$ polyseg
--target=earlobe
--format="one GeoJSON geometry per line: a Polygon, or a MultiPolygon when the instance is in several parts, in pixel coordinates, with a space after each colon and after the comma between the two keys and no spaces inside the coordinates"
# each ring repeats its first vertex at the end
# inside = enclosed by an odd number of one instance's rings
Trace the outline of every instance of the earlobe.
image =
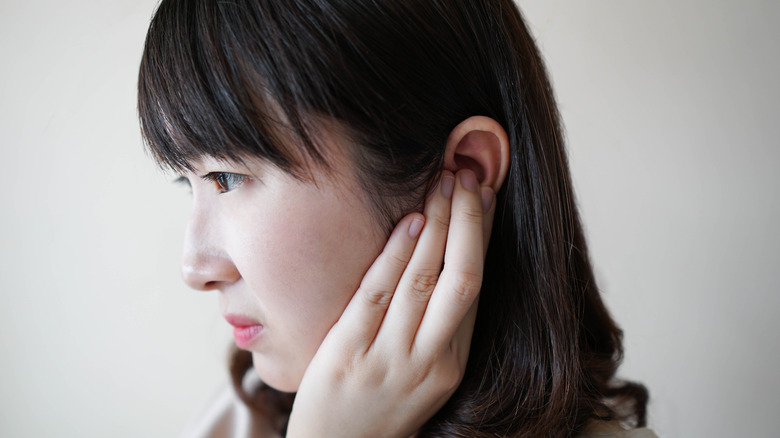
{"type": "Polygon", "coordinates": [[[502,185],[508,171],[510,158],[510,147],[507,133],[498,122],[491,118],[483,116],[472,116],[458,124],[451,132],[447,141],[444,158],[444,168],[455,173],[461,169],[470,169],[477,175],[480,185],[490,187],[497,192],[502,185]]]}

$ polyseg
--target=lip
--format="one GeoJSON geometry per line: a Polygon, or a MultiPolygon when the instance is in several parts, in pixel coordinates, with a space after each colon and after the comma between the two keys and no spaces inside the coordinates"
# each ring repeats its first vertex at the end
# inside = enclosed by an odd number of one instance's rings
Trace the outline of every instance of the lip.
{"type": "Polygon", "coordinates": [[[242,349],[249,349],[253,343],[255,343],[263,331],[263,325],[257,321],[247,316],[232,314],[226,314],[224,317],[230,325],[234,327],[233,335],[237,346],[242,349]]]}

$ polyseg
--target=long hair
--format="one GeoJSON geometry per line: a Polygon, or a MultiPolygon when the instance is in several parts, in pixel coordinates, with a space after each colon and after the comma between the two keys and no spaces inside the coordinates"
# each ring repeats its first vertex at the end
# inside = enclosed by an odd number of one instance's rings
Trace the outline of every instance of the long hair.
{"type": "MultiPolygon", "coordinates": [[[[151,23],[140,68],[138,103],[142,132],[152,156],[165,168],[187,170],[194,159],[204,156],[236,160],[252,157],[263,159],[296,176],[304,177],[309,166],[328,166],[316,135],[324,120],[333,120],[343,127],[361,184],[368,194],[377,217],[389,229],[397,219],[420,206],[441,169],[446,136],[461,121],[473,115],[489,116],[502,124],[508,135],[512,152],[508,177],[497,195],[497,205],[470,354],[463,381],[446,405],[424,425],[418,436],[455,436],[570,437],[592,419],[620,419],[643,426],[648,392],[639,384],[615,381],[615,373],[622,357],[622,334],[604,306],[594,278],[575,201],[556,105],[542,59],[516,5],[510,0],[284,0],[162,0],[151,23]]],[[[251,367],[249,352],[234,351],[230,370],[241,397],[252,407],[278,419],[278,429],[283,432],[292,399],[265,386],[257,395],[243,392],[240,383],[251,367]]]]}

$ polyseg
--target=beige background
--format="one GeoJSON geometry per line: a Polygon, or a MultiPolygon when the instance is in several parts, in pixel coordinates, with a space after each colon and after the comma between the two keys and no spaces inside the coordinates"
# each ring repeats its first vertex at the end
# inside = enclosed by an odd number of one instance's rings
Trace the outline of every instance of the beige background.
{"type": "MultiPolygon", "coordinates": [[[[621,375],[645,382],[651,390],[650,424],[662,437],[775,436],[779,427],[777,395],[780,391],[778,297],[780,186],[779,117],[780,111],[780,3],[767,1],[723,1],[525,0],[520,2],[546,56],[567,129],[572,168],[597,273],[607,300],[626,333],[627,357],[621,375]]],[[[178,258],[189,201],[185,191],[169,183],[143,154],[135,113],[135,81],[145,30],[156,2],[148,0],[4,1],[0,1],[0,320],[0,435],[5,437],[176,436],[193,409],[225,378],[224,356],[230,341],[228,326],[218,316],[215,294],[189,292],[177,277],[178,258]]]]}

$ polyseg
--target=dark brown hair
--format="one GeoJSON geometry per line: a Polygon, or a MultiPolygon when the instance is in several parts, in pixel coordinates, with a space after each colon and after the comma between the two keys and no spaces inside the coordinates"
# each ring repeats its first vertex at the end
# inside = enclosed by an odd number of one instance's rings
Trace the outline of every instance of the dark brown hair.
{"type": "MultiPolygon", "coordinates": [[[[470,356],[463,382],[449,401],[421,430],[419,436],[458,436],[567,437],[578,433],[589,419],[623,419],[643,426],[648,392],[641,385],[613,380],[622,356],[621,334],[602,302],[591,267],[573,193],[556,105],[541,57],[516,5],[510,0],[290,0],[278,1],[162,0],[150,26],[139,75],[139,111],[143,135],[154,158],[165,167],[181,171],[202,155],[234,160],[255,156],[299,177],[312,165],[328,166],[317,140],[318,120],[333,120],[345,128],[361,182],[388,229],[402,215],[419,208],[430,185],[441,171],[443,151],[448,134],[458,123],[472,115],[490,116],[504,126],[511,144],[511,169],[499,194],[470,356]]],[[[278,430],[283,430],[292,399],[265,387],[257,394],[240,393],[248,404],[278,419],[278,430]]],[[[252,365],[248,353],[236,350],[230,367],[237,387],[252,365]]]]}

